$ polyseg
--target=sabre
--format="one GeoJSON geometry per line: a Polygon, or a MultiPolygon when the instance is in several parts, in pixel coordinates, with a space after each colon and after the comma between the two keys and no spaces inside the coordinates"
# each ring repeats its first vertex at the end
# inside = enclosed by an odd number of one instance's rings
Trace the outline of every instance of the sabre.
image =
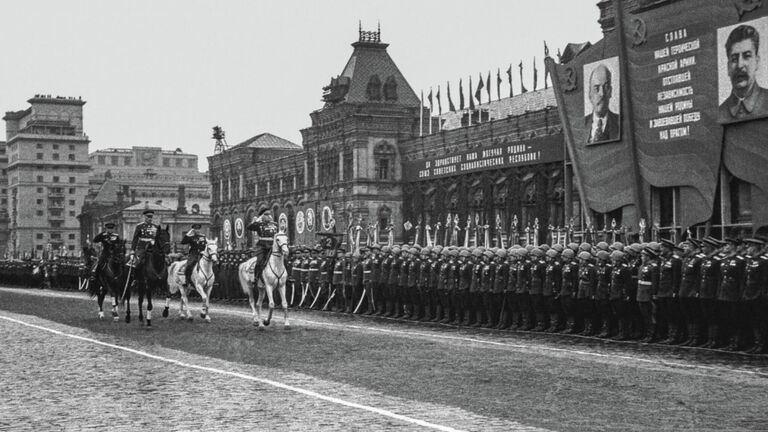
{"type": "Polygon", "coordinates": [[[329,297],[322,310],[324,311],[327,310],[328,306],[335,295],[336,293],[336,289],[334,289],[329,296],[329,297]]]}
{"type": "Polygon", "coordinates": [[[131,275],[133,268],[132,266],[129,266],[129,269],[126,281],[120,302],[122,304],[124,301],[124,297],[131,279],[131,275]]]}
{"type": "Polygon", "coordinates": [[[84,285],[83,289],[87,290],[89,286],[90,280],[91,279],[86,279],[84,285]]]}
{"type": "Polygon", "coordinates": [[[353,314],[357,314],[365,298],[366,292],[367,291],[365,287],[364,289],[359,302],[358,303],[356,308],[354,309],[353,314]]]}
{"type": "Polygon", "coordinates": [[[304,302],[305,301],[309,283],[308,281],[303,288],[302,291],[302,296],[300,301],[297,307],[301,307],[304,302]]]}
{"type": "Polygon", "coordinates": [[[289,305],[292,305],[294,300],[295,282],[291,284],[291,293],[289,305]]]}
{"type": "Polygon", "coordinates": [[[309,307],[309,309],[312,309],[316,303],[320,296],[322,289],[322,284],[318,289],[317,293],[315,296],[313,301],[309,307]]]}
{"type": "Polygon", "coordinates": [[[78,290],[80,291],[82,290],[84,286],[84,282],[80,276],[78,276],[78,290]]]}

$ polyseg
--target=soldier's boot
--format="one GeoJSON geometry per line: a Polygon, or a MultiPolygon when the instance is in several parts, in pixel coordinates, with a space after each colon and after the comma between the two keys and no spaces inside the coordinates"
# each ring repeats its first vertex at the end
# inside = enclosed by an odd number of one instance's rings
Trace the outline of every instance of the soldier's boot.
{"type": "Polygon", "coordinates": [[[516,330],[519,328],[520,316],[520,312],[514,310],[509,312],[510,326],[509,324],[508,329],[512,330],[516,330]]]}
{"type": "Polygon", "coordinates": [[[612,339],[620,341],[627,340],[628,338],[628,333],[626,328],[626,324],[625,320],[621,319],[619,319],[617,323],[617,330],[616,334],[612,336],[612,339]]]}
{"type": "Polygon", "coordinates": [[[509,328],[511,324],[511,321],[509,312],[505,309],[501,312],[501,315],[498,324],[496,328],[500,330],[505,330],[509,328]]]}
{"type": "Polygon", "coordinates": [[[455,315],[454,324],[456,325],[465,326],[469,326],[471,323],[471,310],[465,309],[458,309],[455,311],[455,315]]]}
{"type": "Polygon", "coordinates": [[[442,309],[442,317],[439,322],[443,324],[448,324],[451,320],[452,316],[451,318],[452,311],[450,306],[444,306],[442,309]]]}
{"type": "Polygon", "coordinates": [[[717,344],[717,325],[709,325],[707,329],[707,338],[705,343],[700,348],[714,348],[717,344]]]}
{"type": "Polygon", "coordinates": [[[394,306],[391,300],[386,300],[384,306],[384,313],[381,315],[385,317],[389,317],[393,316],[394,312],[394,306]]]}
{"type": "Polygon", "coordinates": [[[443,310],[441,305],[436,305],[435,308],[435,313],[429,321],[432,322],[437,322],[441,320],[442,318],[442,314],[443,310]]]}
{"type": "Polygon", "coordinates": [[[738,351],[740,346],[740,340],[741,338],[737,335],[739,334],[733,334],[729,339],[729,343],[724,349],[727,351],[738,351]]]}
{"type": "Polygon", "coordinates": [[[402,314],[401,318],[408,320],[410,320],[413,313],[411,304],[407,303],[408,302],[403,302],[401,306],[402,314]]]}
{"type": "Polygon", "coordinates": [[[698,328],[696,324],[690,323],[687,326],[687,337],[681,344],[681,346],[693,346],[697,339],[698,328]]]}
{"type": "Polygon", "coordinates": [[[575,319],[573,318],[568,318],[566,322],[566,325],[562,332],[562,333],[567,334],[575,334],[577,330],[576,325],[575,319]]]}
{"type": "Polygon", "coordinates": [[[499,325],[497,320],[498,316],[498,311],[491,310],[487,310],[489,311],[484,311],[484,319],[483,328],[495,328],[499,325]]]}
{"type": "Polygon", "coordinates": [[[545,320],[545,314],[543,313],[536,313],[536,323],[535,327],[532,328],[532,331],[537,332],[542,332],[548,327],[548,323],[545,320]]]}
{"type": "Polygon", "coordinates": [[[523,325],[523,329],[526,331],[531,331],[535,328],[536,324],[536,317],[533,312],[528,311],[523,314],[523,318],[524,320],[523,325]]]}
{"type": "Polygon", "coordinates": [[[766,350],[766,344],[765,337],[766,335],[762,328],[753,330],[754,338],[754,344],[750,352],[754,354],[765,354],[768,350],[766,350]]]}
{"type": "Polygon", "coordinates": [[[431,305],[427,304],[424,308],[424,314],[421,316],[420,321],[425,322],[429,322],[433,320],[432,309],[431,305]]]}
{"type": "Polygon", "coordinates": [[[474,309],[470,309],[469,314],[469,324],[467,325],[474,327],[478,327],[482,326],[483,322],[483,315],[481,310],[474,309]]]}
{"type": "Polygon", "coordinates": [[[656,327],[654,324],[650,324],[646,326],[645,330],[645,334],[643,338],[642,337],[641,342],[646,343],[650,343],[655,342],[655,335],[656,327]]]}
{"type": "Polygon", "coordinates": [[[394,318],[402,318],[404,315],[404,305],[400,300],[396,300],[394,303],[395,312],[394,314],[394,318]]]}
{"type": "Polygon", "coordinates": [[[659,343],[670,345],[678,344],[678,325],[670,323],[668,327],[667,337],[659,343]]]}
{"type": "Polygon", "coordinates": [[[597,335],[597,337],[602,338],[609,338],[610,336],[610,321],[606,318],[605,318],[601,320],[601,326],[597,335]]]}
{"type": "Polygon", "coordinates": [[[556,314],[551,314],[549,322],[550,322],[550,326],[546,329],[544,330],[548,333],[556,333],[561,329],[562,325],[559,320],[559,316],[556,314]]]}

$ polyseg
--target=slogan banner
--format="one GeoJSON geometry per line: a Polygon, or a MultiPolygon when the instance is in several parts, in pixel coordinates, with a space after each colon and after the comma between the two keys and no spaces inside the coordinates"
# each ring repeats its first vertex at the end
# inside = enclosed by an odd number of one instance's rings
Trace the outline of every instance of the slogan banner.
{"type": "Polygon", "coordinates": [[[562,135],[553,135],[533,139],[522,142],[516,142],[484,148],[480,150],[467,151],[442,157],[403,162],[403,180],[409,182],[427,180],[437,178],[460,175],[471,172],[486,170],[561,161],[563,160],[562,135]]]}
{"type": "Polygon", "coordinates": [[[718,178],[722,140],[722,128],[718,123],[718,59],[720,48],[715,30],[723,19],[735,18],[736,10],[730,0],[686,0],[669,3],[663,6],[635,12],[625,10],[623,14],[625,47],[629,69],[629,92],[634,113],[634,128],[640,174],[645,181],[656,187],[680,187],[680,201],[678,219],[683,227],[706,221],[712,214],[718,178]]]}

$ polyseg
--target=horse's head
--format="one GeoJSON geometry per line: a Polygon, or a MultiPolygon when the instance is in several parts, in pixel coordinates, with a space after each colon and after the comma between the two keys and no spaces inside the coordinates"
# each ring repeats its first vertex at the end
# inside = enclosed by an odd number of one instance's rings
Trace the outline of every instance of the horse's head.
{"type": "Polygon", "coordinates": [[[288,238],[287,234],[283,233],[279,233],[274,236],[273,252],[283,254],[281,255],[287,256],[289,252],[288,242],[288,238]]]}
{"type": "Polygon", "coordinates": [[[218,239],[211,240],[207,240],[206,248],[203,255],[208,257],[212,262],[218,262],[218,239]]]}
{"type": "Polygon", "coordinates": [[[164,254],[170,254],[170,238],[169,225],[166,225],[165,229],[158,229],[155,238],[155,244],[158,248],[164,254]]]}

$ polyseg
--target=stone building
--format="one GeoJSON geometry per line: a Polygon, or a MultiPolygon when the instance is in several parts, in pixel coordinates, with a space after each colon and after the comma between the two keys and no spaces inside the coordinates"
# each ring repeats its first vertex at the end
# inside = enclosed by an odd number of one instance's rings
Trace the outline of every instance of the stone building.
{"type": "Polygon", "coordinates": [[[38,95],[28,100],[30,107],[21,111],[5,113],[8,163],[7,169],[9,228],[8,249],[14,253],[34,251],[38,256],[49,242],[53,248],[74,251],[81,242],[79,224],[76,217],[83,203],[89,187],[88,137],[83,130],[83,116],[82,107],[86,102],[78,98],[44,95],[38,95]]]}
{"type": "Polygon", "coordinates": [[[91,190],[79,215],[83,239],[90,239],[103,230],[104,222],[116,222],[118,231],[130,239],[136,224],[141,221],[141,212],[149,208],[156,211],[155,222],[170,226],[173,241],[180,241],[181,233],[187,231],[192,223],[197,222],[206,230],[210,224],[210,214],[211,186],[206,173],[198,172],[198,155],[185,153],[178,149],[170,151],[155,147],[133,147],[129,149],[118,149],[112,148],[94,151],[89,156],[91,167],[90,185],[91,190]]]}
{"type": "Polygon", "coordinates": [[[503,230],[506,237],[515,215],[521,228],[538,220],[544,234],[547,224],[565,224],[565,207],[573,208],[564,174],[562,136],[551,90],[530,93],[479,106],[475,112],[463,111],[431,119],[433,134],[420,137],[420,123],[426,131],[430,116],[390,56],[378,32],[362,32],[342,73],[323,89],[324,107],[310,114],[311,125],[302,131],[303,147],[293,146],[284,153],[263,152],[270,156],[260,157],[244,143],[208,158],[213,188],[212,231],[232,240],[235,247],[250,247],[251,239],[242,229],[262,208],[270,208],[294,244],[315,244],[317,233],[347,233],[349,225],[370,228],[361,232],[363,243],[369,234],[385,242],[391,234],[396,241],[414,240],[418,231],[423,245],[426,225],[435,226],[449,216],[460,219],[458,237],[463,237],[467,218],[475,225],[491,224],[494,236],[503,230]],[[427,165],[433,163],[458,167],[454,170],[432,171],[427,165]],[[501,219],[501,230],[494,224],[497,214],[501,219]],[[495,150],[490,155],[477,151],[486,148],[495,150]],[[463,157],[462,163],[447,157],[463,157]]]}

